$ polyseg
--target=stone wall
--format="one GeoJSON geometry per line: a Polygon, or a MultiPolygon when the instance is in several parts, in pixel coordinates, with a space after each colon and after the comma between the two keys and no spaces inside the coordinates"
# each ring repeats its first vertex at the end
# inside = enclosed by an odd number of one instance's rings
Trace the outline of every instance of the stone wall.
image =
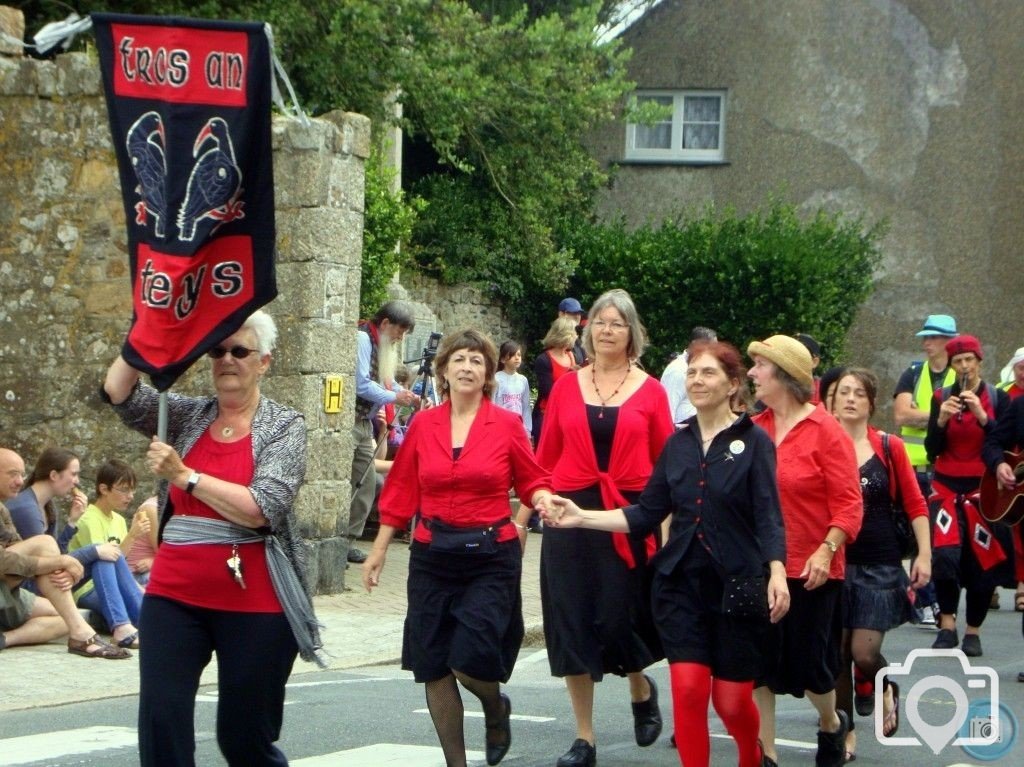
{"type": "MultiPolygon", "coordinates": [[[[512,336],[512,325],[503,311],[498,300],[488,295],[483,288],[475,285],[442,285],[432,278],[412,273],[402,273],[401,285],[410,300],[429,307],[436,318],[435,329],[447,333],[460,328],[471,327],[488,333],[497,346],[512,336]]],[[[410,343],[408,352],[419,351],[419,347],[410,343]]],[[[420,324],[418,320],[416,339],[420,336],[420,324]]]]}
{"type": "MultiPolygon", "coordinates": [[[[81,454],[83,485],[91,491],[95,468],[109,456],[126,459],[146,478],[142,460],[147,440],[124,429],[97,395],[103,373],[120,348],[131,314],[125,223],[97,61],[85,54],[68,54],[47,62],[0,57],[0,290],[0,444],[18,450],[30,465],[43,446],[60,444],[81,454]]],[[[347,526],[353,407],[354,327],[358,313],[363,219],[363,166],[370,149],[370,124],[364,116],[335,112],[304,126],[297,120],[275,118],[273,126],[279,298],[267,308],[277,320],[281,337],[264,393],[305,413],[308,431],[308,471],[295,511],[303,532],[311,541],[311,578],[321,592],[343,588],[347,540],[338,534],[347,526]],[[324,413],[324,378],[329,374],[344,378],[341,414],[324,413]]],[[[199,362],[173,389],[187,393],[209,392],[206,362],[199,362]]],[[[149,493],[150,481],[143,478],[141,493],[149,493]]]]}

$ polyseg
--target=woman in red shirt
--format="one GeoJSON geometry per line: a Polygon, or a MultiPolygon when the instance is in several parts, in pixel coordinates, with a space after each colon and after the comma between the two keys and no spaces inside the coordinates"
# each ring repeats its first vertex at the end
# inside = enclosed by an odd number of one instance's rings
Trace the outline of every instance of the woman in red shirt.
{"type": "Polygon", "coordinates": [[[969,657],[981,657],[980,628],[985,619],[996,586],[1013,578],[1013,547],[1009,527],[985,522],[978,511],[978,488],[985,467],[981,455],[986,435],[1009,406],[1009,395],[981,381],[982,348],[978,339],[968,334],[950,339],[945,348],[957,376],[957,384],[937,392],[933,400],[925,441],[928,458],[935,466],[930,503],[933,522],[933,574],[940,611],[939,633],[931,647],[948,650],[957,646],[969,657]],[[956,623],[961,588],[966,590],[965,633],[961,644],[957,634],[956,623]]]}
{"type": "MultiPolygon", "coordinates": [[[[655,684],[642,670],[662,656],[650,613],[649,594],[644,587],[647,561],[657,548],[653,537],[634,542],[621,532],[548,530],[542,535],[541,592],[547,650],[552,674],[565,678],[576,721],[577,737],[570,750],[557,761],[559,767],[592,766],[597,760],[592,718],[594,686],[606,672],[629,676],[636,743],[647,747],[658,738],[662,725],[655,684]]],[[[552,390],[537,456],[540,464],[552,470],[552,483],[558,494],[569,498],[585,509],[617,509],[637,501],[673,428],[665,389],[637,366],[647,338],[629,294],[617,289],[601,295],[591,309],[582,341],[592,364],[559,380],[552,390]]]]}
{"type": "Polygon", "coordinates": [[[446,401],[415,416],[385,482],[378,504],[381,525],[372,550],[363,566],[363,583],[368,591],[378,585],[388,546],[397,530],[404,530],[415,514],[420,514],[411,543],[408,576],[408,605],[402,654],[403,668],[413,671],[416,682],[424,683],[427,703],[448,767],[466,767],[466,753],[463,732],[463,706],[458,683],[480,699],[485,715],[487,764],[496,765],[509,749],[511,703],[499,686],[510,677],[524,634],[521,606],[522,535],[526,530],[511,520],[508,490],[514,485],[519,497],[546,508],[550,493],[549,474],[536,463],[520,418],[490,402],[498,361],[494,342],[477,330],[464,330],[445,337],[436,356],[437,383],[446,401]]]}
{"type": "Polygon", "coordinates": [[[836,708],[835,684],[840,664],[841,620],[840,600],[845,562],[843,544],[854,539],[860,528],[863,512],[858,469],[852,442],[833,417],[820,405],[809,404],[813,385],[811,354],[798,340],[779,334],[747,347],[754,364],[748,375],[754,381],[755,395],[767,408],[753,419],[775,442],[777,453],[777,483],[781,501],[787,546],[786,570],[791,601],[789,613],[772,629],[766,651],[767,673],[754,693],[761,716],[761,733],[766,765],[775,765],[775,694],[806,695],[816,708],[821,722],[816,760],[818,767],[838,767],[843,764],[848,717],[836,708]]]}
{"type": "Polygon", "coordinates": [[[534,444],[538,444],[541,437],[544,414],[547,408],[547,402],[554,383],[564,375],[577,367],[572,350],[577,338],[575,320],[571,317],[560,317],[553,321],[543,341],[544,351],[533,361],[533,368],[536,376],[538,394],[532,415],[532,433],[534,444]]]}

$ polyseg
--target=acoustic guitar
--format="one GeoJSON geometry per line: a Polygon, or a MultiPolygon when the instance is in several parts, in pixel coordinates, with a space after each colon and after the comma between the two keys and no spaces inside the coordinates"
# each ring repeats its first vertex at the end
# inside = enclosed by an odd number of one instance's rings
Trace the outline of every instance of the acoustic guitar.
{"type": "Polygon", "coordinates": [[[987,469],[982,478],[980,488],[980,513],[988,522],[1000,522],[1007,525],[1016,525],[1024,519],[1024,451],[1018,452],[1004,451],[1004,458],[1011,468],[1017,481],[1016,487],[1009,489],[1000,487],[995,474],[987,469]]]}

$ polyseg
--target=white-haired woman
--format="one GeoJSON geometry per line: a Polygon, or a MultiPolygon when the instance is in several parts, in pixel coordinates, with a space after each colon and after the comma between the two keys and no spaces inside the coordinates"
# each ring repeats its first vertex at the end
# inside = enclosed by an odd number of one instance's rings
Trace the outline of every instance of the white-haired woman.
{"type": "MultiPolygon", "coordinates": [[[[655,684],[642,670],[663,656],[650,613],[649,593],[645,587],[647,562],[658,546],[653,537],[633,541],[624,534],[592,530],[552,530],[542,536],[541,591],[546,641],[552,674],[565,679],[576,720],[576,738],[569,751],[558,760],[559,767],[594,767],[596,755],[593,715],[594,685],[607,673],[629,676],[636,742],[643,747],[654,743],[663,728],[655,684]]],[[[584,347],[593,364],[562,377],[553,387],[546,412],[546,422],[538,449],[538,462],[551,471],[554,491],[584,508],[612,510],[636,503],[673,428],[667,397],[658,380],[647,375],[637,364],[646,344],[646,335],[628,292],[617,289],[606,292],[593,303],[584,335],[584,347]]],[[[519,523],[525,523],[528,509],[520,513],[519,523]]]]}
{"type": "Polygon", "coordinates": [[[194,765],[194,702],[201,672],[216,652],[218,663],[217,741],[230,765],[285,765],[288,761],[276,745],[282,723],[285,688],[296,654],[314,661],[321,645],[306,585],[293,505],[305,472],[306,431],[302,415],[261,395],[259,383],[269,368],[277,330],[270,316],[258,310],[232,335],[210,350],[214,397],[168,396],[168,442],[156,439],[157,392],[139,382],[139,373],[119,356],[108,370],[103,389],[121,419],[151,440],[146,464],[163,481],[160,494],[162,536],[143,603],[139,628],[148,639],[140,655],[139,749],[141,765],[194,765]]]}

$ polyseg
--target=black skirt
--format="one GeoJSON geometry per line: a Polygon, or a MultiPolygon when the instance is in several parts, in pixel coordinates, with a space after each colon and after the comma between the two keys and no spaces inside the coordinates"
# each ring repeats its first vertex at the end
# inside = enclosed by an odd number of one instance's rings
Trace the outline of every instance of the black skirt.
{"type": "MultiPolygon", "coordinates": [[[[594,681],[600,681],[605,673],[621,675],[640,671],[664,657],[650,611],[650,570],[647,565],[643,541],[630,541],[637,566],[630,569],[616,551],[610,532],[544,527],[541,562],[541,593],[546,645],[551,672],[555,676],[589,674],[594,681]]],[[[561,493],[583,508],[602,508],[599,490],[594,487],[579,491],[561,493]]]]}
{"type": "Polygon", "coordinates": [[[764,671],[763,644],[770,625],[768,618],[735,617],[722,614],[724,583],[709,555],[695,539],[684,556],[669,575],[655,571],[652,587],[652,611],[666,656],[670,663],[689,662],[708,666],[715,678],[736,682],[758,679],[764,671]]]}
{"type": "Polygon", "coordinates": [[[902,565],[868,564],[860,565],[847,563],[846,567],[842,599],[843,625],[844,629],[867,629],[885,632],[908,622],[918,622],[908,595],[910,580],[902,565]]]}
{"type": "Polygon", "coordinates": [[[408,609],[404,627],[402,668],[413,671],[417,683],[442,679],[454,670],[483,681],[507,681],[513,670],[524,635],[521,596],[522,555],[519,540],[499,543],[495,554],[441,554],[431,551],[428,545],[415,541],[411,544],[407,587],[408,609]]]}

